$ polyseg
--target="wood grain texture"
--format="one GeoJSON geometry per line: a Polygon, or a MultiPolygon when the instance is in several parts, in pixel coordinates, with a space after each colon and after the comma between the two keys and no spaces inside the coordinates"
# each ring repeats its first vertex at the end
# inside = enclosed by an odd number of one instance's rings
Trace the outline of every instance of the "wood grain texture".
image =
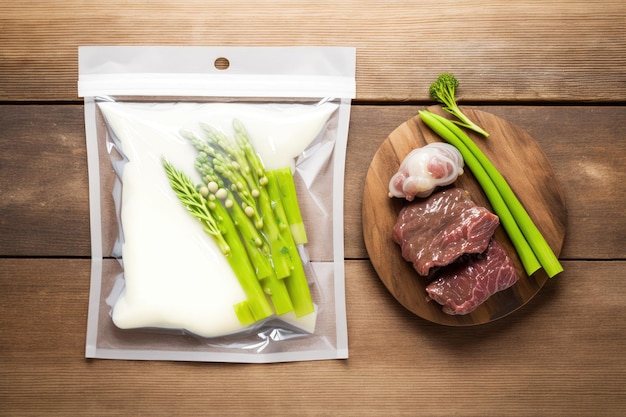
{"type": "Polygon", "coordinates": [[[483,0],[441,2],[436,0],[404,1],[393,7],[387,1],[367,0],[326,0],[311,2],[274,1],[260,4],[256,1],[213,1],[183,0],[134,1],[114,0],[103,4],[72,0],[27,0],[15,3],[4,1],[0,7],[0,100],[77,100],[77,46],[82,45],[228,45],[248,46],[315,45],[352,46],[358,49],[357,95],[360,100],[388,101],[427,100],[427,87],[440,72],[451,71],[461,79],[460,96],[470,101],[545,101],[624,102],[626,98],[626,4],[621,0],[602,0],[592,3],[579,0],[553,0],[526,2],[495,2],[483,0]]]}
{"type": "MultiPolygon", "coordinates": [[[[87,163],[82,105],[0,105],[0,252],[4,256],[57,256],[70,257],[90,255],[87,163]]],[[[563,107],[559,106],[480,106],[484,110],[497,115],[523,128],[537,141],[547,156],[564,191],[568,214],[567,232],[561,256],[567,259],[626,259],[626,215],[623,209],[626,199],[626,172],[617,168],[626,166],[626,111],[626,107],[604,106],[563,107]]],[[[379,146],[396,127],[417,113],[421,107],[396,105],[380,106],[359,106],[352,108],[346,164],[344,211],[345,253],[348,259],[367,258],[362,231],[362,192],[368,167],[379,146]]]]}
{"type": "MultiPolygon", "coordinates": [[[[519,279],[514,286],[491,297],[470,314],[453,316],[443,313],[440,304],[427,300],[425,288],[433,279],[419,276],[408,261],[403,258],[400,248],[391,235],[400,210],[407,204],[405,199],[388,198],[390,179],[398,170],[405,157],[414,149],[442,140],[420,120],[419,116],[414,116],[394,130],[382,144],[374,156],[368,170],[363,195],[363,229],[365,245],[373,265],[382,281],[395,298],[409,310],[421,317],[440,324],[453,325],[466,325],[483,324],[500,318],[516,310],[528,302],[545,284],[548,276],[542,271],[527,275],[503,227],[499,227],[494,234],[495,239],[501,243],[513,261],[519,279]]],[[[473,141],[484,153],[506,180],[556,255],[560,254],[566,230],[567,217],[563,193],[549,161],[535,140],[522,129],[490,113],[462,107],[462,111],[491,135],[486,139],[470,133],[473,141]]],[[[471,199],[478,205],[494,211],[470,169],[467,165],[464,174],[457,179],[453,185],[467,191],[471,199]]],[[[444,113],[437,105],[428,109],[440,115],[444,113]]]]}
{"type": "Polygon", "coordinates": [[[626,332],[626,321],[617,313],[623,309],[626,282],[622,277],[626,262],[566,261],[567,279],[551,280],[531,303],[514,315],[478,328],[457,328],[435,325],[416,317],[397,304],[377,278],[368,261],[347,261],[346,270],[350,357],[347,361],[323,361],[268,365],[131,361],[87,360],[83,358],[90,268],[88,259],[5,259],[0,259],[0,316],[0,404],[0,415],[23,416],[121,415],[312,416],[415,416],[517,416],[540,415],[581,416],[621,416],[626,402],[623,391],[626,375],[623,360],[626,332]]]}
{"type": "Polygon", "coordinates": [[[90,255],[87,159],[82,106],[10,106],[0,105],[0,199],[0,253],[5,256],[86,256],[90,255]]]}
{"type": "Polygon", "coordinates": [[[626,408],[624,355],[626,328],[624,317],[626,240],[626,171],[626,20],[626,1],[552,0],[521,2],[410,0],[393,2],[376,0],[260,1],[150,0],[95,2],[76,0],[0,1],[0,316],[0,416],[126,416],[130,415],[303,416],[526,416],[530,415],[621,416],[626,408]],[[78,45],[160,45],[327,45],[357,47],[357,105],[353,106],[346,163],[345,228],[346,285],[350,356],[349,360],[256,365],[242,364],[84,360],[90,269],[89,208],[83,108],[76,94],[78,45]],[[422,108],[411,103],[432,103],[426,89],[439,73],[450,70],[461,79],[460,102],[484,105],[477,107],[523,127],[544,150],[563,189],[568,212],[567,233],[561,254],[566,273],[548,283],[523,309],[501,320],[471,328],[438,326],[416,316],[397,303],[377,277],[363,244],[361,207],[366,172],[374,154],[390,132],[422,108]]]}

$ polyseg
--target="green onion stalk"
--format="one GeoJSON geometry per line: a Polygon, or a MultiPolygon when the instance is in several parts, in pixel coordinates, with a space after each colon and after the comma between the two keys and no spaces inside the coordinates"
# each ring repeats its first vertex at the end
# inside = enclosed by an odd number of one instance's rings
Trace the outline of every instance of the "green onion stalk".
{"type": "Polygon", "coordinates": [[[542,267],[548,276],[552,277],[563,271],[562,265],[529,215],[510,187],[507,181],[472,140],[457,126],[452,121],[426,110],[418,112],[421,120],[443,139],[457,148],[484,191],[513,244],[528,275],[532,274],[542,267]]]}

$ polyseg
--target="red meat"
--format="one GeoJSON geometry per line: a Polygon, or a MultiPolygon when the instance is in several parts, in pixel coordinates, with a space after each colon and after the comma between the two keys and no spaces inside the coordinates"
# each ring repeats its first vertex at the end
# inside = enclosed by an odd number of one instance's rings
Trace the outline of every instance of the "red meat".
{"type": "Polygon", "coordinates": [[[476,205],[465,190],[458,188],[453,188],[433,194],[429,198],[415,201],[402,208],[393,230],[393,239],[401,246],[403,258],[412,264],[416,271],[423,276],[429,276],[436,268],[448,265],[463,255],[481,253],[485,251],[493,234],[499,223],[499,218],[485,208],[476,205]]]}
{"type": "Polygon", "coordinates": [[[487,249],[483,254],[470,256],[461,260],[454,264],[441,269],[437,279],[427,286],[426,291],[430,298],[442,305],[445,313],[453,315],[462,315],[472,312],[492,295],[499,291],[509,288],[517,282],[518,277],[512,261],[501,244],[492,239],[489,244],[487,249]]]}

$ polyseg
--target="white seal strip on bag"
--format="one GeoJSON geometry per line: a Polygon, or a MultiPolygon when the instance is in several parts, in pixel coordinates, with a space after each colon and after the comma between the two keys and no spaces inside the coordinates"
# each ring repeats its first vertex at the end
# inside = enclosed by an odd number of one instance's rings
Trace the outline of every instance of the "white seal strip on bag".
{"type": "MultiPolygon", "coordinates": [[[[350,102],[355,93],[355,51],[351,48],[223,48],[201,47],[81,47],[79,51],[80,72],[79,94],[84,96],[89,167],[92,241],[92,270],[86,356],[117,359],[185,360],[243,362],[270,362],[348,358],[343,259],[343,180],[350,102]],[[268,169],[290,165],[305,187],[305,198],[314,202],[308,224],[324,223],[332,232],[332,262],[312,260],[308,269],[320,279],[320,292],[332,295],[323,299],[312,314],[297,319],[291,312],[279,318],[294,328],[287,330],[270,321],[267,326],[248,333],[233,314],[232,305],[244,298],[236,279],[212,241],[171,193],[167,194],[159,156],[163,154],[180,166],[193,167],[193,148],[176,134],[178,128],[198,129],[198,122],[211,124],[226,132],[233,119],[242,120],[252,134],[255,148],[268,169]],[[98,123],[104,120],[115,137],[124,160],[123,166],[120,219],[123,226],[123,266],[126,282],[121,286],[103,271],[103,258],[116,254],[103,253],[106,246],[101,199],[107,190],[102,189],[102,147],[98,123]],[[147,342],[135,343],[127,333],[111,336],[111,320],[120,328],[142,328],[183,329],[209,339],[201,350],[178,338],[165,347],[157,332],[147,342]],[[115,300],[111,318],[102,315],[104,300],[115,300]],[[228,70],[217,69],[216,62],[227,57],[228,70]],[[217,97],[228,98],[219,103],[196,100],[217,97]],[[261,98],[280,98],[278,103],[257,100],[261,98]],[[143,96],[140,104],[131,99],[136,95],[143,96]],[[199,279],[198,271],[212,270],[199,279]],[[332,194],[330,205],[322,195],[332,194]],[[167,101],[172,96],[188,99],[167,101]],[[96,97],[125,96],[101,100],[96,97]],[[164,225],[163,218],[176,220],[164,225]],[[153,96],[156,102],[142,102],[153,96]],[[319,168],[331,164],[331,170],[319,168]],[[202,294],[218,294],[213,298],[202,294]]],[[[304,261],[308,263],[306,250],[301,249],[304,261]]]]}
{"type": "Polygon", "coordinates": [[[117,96],[242,97],[279,97],[320,98],[325,97],[354,98],[356,93],[354,70],[357,61],[354,48],[335,47],[194,47],[157,46],[151,47],[114,46],[91,47],[79,47],[79,68],[78,97],[117,96]],[[228,61],[228,68],[220,69],[217,63],[221,60],[228,61]]]}

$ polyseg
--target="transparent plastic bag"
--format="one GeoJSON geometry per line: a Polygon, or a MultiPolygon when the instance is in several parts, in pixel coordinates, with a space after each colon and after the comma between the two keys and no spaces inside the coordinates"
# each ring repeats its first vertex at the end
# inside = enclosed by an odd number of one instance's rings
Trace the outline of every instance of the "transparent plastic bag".
{"type": "MultiPolygon", "coordinates": [[[[79,95],[85,98],[85,116],[89,170],[92,252],[92,269],[86,352],[87,357],[121,359],[184,360],[232,362],[274,362],[348,358],[344,286],[343,225],[343,175],[351,99],[355,93],[355,51],[351,48],[80,47],[79,52],[79,95]],[[268,257],[273,271],[260,276],[264,259],[258,261],[245,228],[229,229],[229,215],[236,219],[234,204],[242,208],[253,206],[253,219],[262,209],[253,205],[263,197],[253,194],[252,204],[246,204],[245,193],[224,167],[223,156],[211,154],[216,146],[221,153],[243,137],[263,163],[262,173],[249,182],[267,180],[268,209],[256,224],[261,236],[255,242],[268,257]],[[272,246],[269,212],[276,214],[278,229],[283,236],[287,210],[276,208],[287,204],[285,172],[291,174],[306,237],[298,237],[290,244],[272,246]],[[196,212],[221,192],[218,220],[220,235],[241,236],[243,244],[236,252],[228,250],[238,246],[231,240],[225,252],[220,240],[207,233],[211,226],[196,212]],[[181,195],[168,175],[166,164],[194,186],[181,195]],[[262,304],[246,283],[257,283],[265,292],[264,297],[271,309],[253,307],[262,304]],[[240,266],[247,259],[257,275],[253,281],[241,277],[240,266]],[[183,199],[197,192],[205,198],[197,211],[183,199]],[[288,253],[288,264],[280,275],[280,253],[288,253]],[[209,152],[210,170],[196,162],[209,152]],[[310,295],[310,306],[300,294],[310,295]],[[294,278],[301,267],[300,282],[294,278]]],[[[301,229],[291,224],[292,238],[301,229]]],[[[247,224],[241,216],[233,225],[247,224]]]]}

